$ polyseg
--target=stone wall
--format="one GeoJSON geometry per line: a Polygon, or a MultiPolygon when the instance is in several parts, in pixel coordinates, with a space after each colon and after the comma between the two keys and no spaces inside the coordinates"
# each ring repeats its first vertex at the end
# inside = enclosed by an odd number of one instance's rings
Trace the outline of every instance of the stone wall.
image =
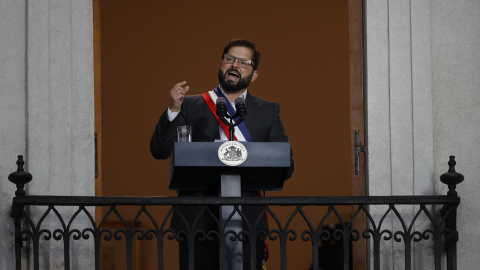
{"type": "MultiPolygon", "coordinates": [[[[8,228],[0,232],[2,241],[0,247],[2,253],[0,269],[13,269],[13,221],[8,214],[15,188],[7,179],[9,173],[15,170],[16,154],[25,155],[26,168],[33,176],[33,180],[28,186],[27,192],[31,195],[83,195],[94,196],[94,113],[93,62],[93,16],[91,0],[62,1],[54,0],[16,1],[0,0],[0,59],[0,135],[1,153],[0,157],[1,203],[0,221],[8,228]]],[[[42,256],[42,269],[63,269],[63,251],[56,248],[58,243],[52,240],[43,244],[51,247],[42,256]]],[[[73,256],[72,267],[76,269],[93,269],[92,250],[82,251],[84,257],[73,256]]],[[[59,222],[53,217],[47,219],[45,226],[53,229],[59,222]]],[[[80,246],[73,247],[74,254],[78,254],[80,246]]],[[[68,215],[73,209],[60,209],[68,215]]],[[[86,222],[82,216],[77,222],[86,222]]],[[[32,214],[36,212],[36,208],[30,208],[32,214]]]]}
{"type": "MultiPolygon", "coordinates": [[[[459,232],[458,253],[458,269],[478,269],[478,260],[480,236],[478,229],[480,225],[480,184],[479,180],[480,172],[480,8],[480,1],[459,0],[455,1],[431,1],[431,21],[432,29],[431,34],[433,110],[434,165],[435,179],[437,179],[445,169],[447,155],[455,155],[457,163],[456,170],[465,176],[465,180],[456,188],[461,200],[458,212],[457,226],[459,232]]],[[[448,190],[441,182],[435,181],[435,191],[439,194],[445,194],[448,190]]]]}
{"type": "Polygon", "coordinates": [[[0,121],[0,223],[4,229],[0,230],[0,269],[14,269],[13,261],[14,255],[14,225],[13,220],[10,216],[11,204],[15,191],[15,185],[8,181],[8,175],[16,169],[16,156],[19,154],[25,154],[26,148],[26,121],[25,113],[26,109],[25,105],[26,95],[26,70],[25,66],[26,56],[25,52],[26,48],[25,44],[26,40],[25,31],[26,27],[25,18],[25,5],[24,1],[20,1],[0,0],[0,121]]]}
{"type": "MultiPolygon", "coordinates": [[[[447,194],[447,188],[439,180],[439,176],[448,170],[447,162],[450,155],[456,155],[458,164],[457,171],[465,175],[465,181],[457,188],[461,201],[458,220],[460,237],[458,247],[458,269],[474,269],[480,236],[476,233],[479,211],[474,207],[480,203],[478,198],[479,186],[475,178],[480,172],[480,134],[480,30],[480,1],[400,1],[366,0],[365,5],[365,31],[367,123],[368,159],[368,195],[414,195],[447,194]]],[[[382,269],[402,269],[403,260],[398,247],[389,244],[384,247],[387,257],[382,260],[382,269]]],[[[419,256],[413,260],[414,269],[425,269],[433,266],[423,265],[429,257],[419,256]]],[[[417,209],[402,209],[407,213],[414,213],[417,209]]]]}

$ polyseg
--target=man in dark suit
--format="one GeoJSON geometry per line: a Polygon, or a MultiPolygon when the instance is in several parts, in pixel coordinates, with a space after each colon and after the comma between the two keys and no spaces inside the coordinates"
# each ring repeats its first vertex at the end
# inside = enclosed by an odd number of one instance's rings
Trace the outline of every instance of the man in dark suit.
{"type": "MultiPolygon", "coordinates": [[[[177,84],[170,90],[170,105],[160,118],[151,140],[150,147],[152,155],[158,159],[165,159],[170,157],[173,145],[177,138],[176,127],[183,125],[192,126],[192,141],[200,142],[229,139],[229,133],[218,119],[214,108],[216,98],[225,96],[230,110],[236,98],[243,96],[248,112],[243,122],[235,132],[236,139],[240,141],[269,142],[288,142],[288,137],[285,132],[283,123],[279,115],[280,107],[278,103],[268,101],[253,95],[246,88],[257,79],[259,72],[260,54],[256,49],[254,44],[246,40],[232,40],[225,47],[220,61],[218,65],[218,76],[220,85],[213,90],[201,95],[185,95],[190,90],[185,81],[177,84]]],[[[218,269],[218,245],[218,241],[195,241],[195,269],[218,269]]],[[[202,206],[194,207],[177,207],[172,218],[171,227],[176,231],[187,230],[204,208],[202,206]]],[[[213,186],[205,190],[190,191],[184,190],[178,192],[178,196],[219,196],[219,186],[213,186]]],[[[211,215],[203,213],[195,225],[202,230],[219,230],[211,215]]],[[[242,206],[242,213],[252,222],[264,214],[261,206],[242,206]]],[[[188,247],[183,240],[180,244],[180,269],[187,269],[186,253],[188,252],[188,247]]],[[[257,269],[261,269],[262,261],[265,255],[264,242],[257,240],[257,248],[256,252],[258,260],[257,269]]],[[[242,191],[242,197],[256,197],[263,192],[242,191]]],[[[260,226],[261,230],[268,232],[266,217],[262,217],[260,226]]],[[[212,214],[218,216],[218,209],[209,208],[212,214]]],[[[293,159],[290,171],[287,178],[293,173],[293,159]]],[[[245,269],[249,269],[249,263],[244,263],[245,269]]],[[[249,251],[244,252],[244,257],[248,257],[249,251]]],[[[244,242],[244,249],[248,245],[244,242]]],[[[246,258],[245,262],[250,261],[246,258]]]]}

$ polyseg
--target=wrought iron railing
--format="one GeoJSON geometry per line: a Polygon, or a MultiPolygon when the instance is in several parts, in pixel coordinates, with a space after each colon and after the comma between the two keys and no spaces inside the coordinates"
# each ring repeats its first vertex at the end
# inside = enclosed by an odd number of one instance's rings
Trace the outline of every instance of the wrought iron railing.
{"type": "MultiPolygon", "coordinates": [[[[449,172],[442,175],[441,181],[448,185],[449,191],[446,196],[376,196],[354,197],[275,197],[255,198],[135,197],[44,196],[29,196],[25,194],[24,185],[32,179],[31,175],[23,170],[23,158],[19,156],[17,171],[9,175],[9,180],[17,185],[16,197],[14,197],[12,215],[15,221],[15,241],[16,269],[22,269],[22,250],[28,250],[32,253],[30,260],[34,269],[41,269],[40,252],[42,242],[54,241],[63,244],[64,269],[71,269],[72,243],[82,240],[92,240],[95,269],[100,269],[102,241],[124,240],[126,249],[125,264],[127,269],[134,269],[133,254],[133,242],[139,240],[152,241],[156,242],[157,252],[156,257],[158,269],[164,269],[164,249],[167,242],[172,241],[193,243],[195,239],[199,241],[211,239],[218,240],[220,251],[224,246],[224,240],[228,237],[233,240],[244,241],[251,239],[259,239],[271,242],[279,241],[279,254],[270,254],[270,257],[280,257],[281,269],[287,269],[287,243],[294,241],[303,241],[311,244],[312,269],[324,269],[326,263],[322,258],[322,246],[329,242],[334,241],[341,255],[337,265],[341,269],[352,269],[352,243],[363,241],[368,243],[368,258],[370,266],[377,270],[381,269],[382,248],[386,243],[399,244],[405,258],[404,269],[412,269],[412,255],[416,245],[426,244],[432,255],[434,269],[456,270],[456,243],[458,239],[458,233],[456,229],[456,212],[460,199],[455,191],[456,185],[463,181],[463,176],[455,172],[455,164],[454,157],[450,157],[449,172]],[[168,225],[174,210],[182,216],[179,206],[200,206],[199,215],[207,215],[215,222],[217,229],[226,226],[211,209],[223,205],[234,205],[234,212],[242,216],[244,224],[241,232],[227,231],[220,229],[204,231],[187,226],[185,230],[175,231],[168,225]],[[242,212],[241,206],[260,205],[264,208],[262,215],[268,215],[269,227],[268,231],[262,231],[256,226],[260,217],[250,221],[242,212]],[[136,207],[133,219],[127,221],[121,211],[124,206],[136,207]],[[100,220],[95,221],[91,206],[103,206],[105,210],[100,220]],[[121,228],[112,229],[105,226],[107,220],[113,217],[119,221],[121,228]],[[346,218],[342,216],[340,208],[351,207],[351,214],[346,218]],[[163,207],[167,210],[161,215],[154,214],[153,207],[163,207]],[[137,226],[139,218],[149,221],[147,226],[137,226]],[[334,220],[337,226],[329,229],[326,220],[330,223],[334,220]],[[79,228],[77,223],[81,215],[84,221],[79,228]],[[279,209],[285,217],[283,222],[279,215],[279,209]],[[446,266],[442,257],[446,252],[446,266]],[[303,228],[294,227],[294,223],[303,228]]],[[[250,269],[255,269],[256,258],[255,245],[251,245],[250,269]]],[[[194,245],[188,244],[188,261],[193,262],[194,245]]],[[[225,269],[226,261],[220,255],[220,269],[225,269]]],[[[192,263],[189,269],[193,269],[192,263]]]]}

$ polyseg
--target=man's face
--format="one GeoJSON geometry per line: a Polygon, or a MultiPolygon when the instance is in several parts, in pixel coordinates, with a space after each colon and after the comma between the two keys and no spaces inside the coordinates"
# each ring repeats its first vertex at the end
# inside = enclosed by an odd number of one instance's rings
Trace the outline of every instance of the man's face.
{"type": "MultiPolygon", "coordinates": [[[[253,71],[253,66],[249,65],[246,67],[241,67],[238,59],[234,59],[233,63],[225,63],[225,61],[220,61],[219,66],[218,76],[219,82],[223,89],[227,92],[237,92],[243,90],[247,88],[251,82],[255,81],[258,75],[258,71],[253,71]]],[[[235,57],[235,58],[251,60],[253,55],[252,51],[248,48],[244,47],[231,47],[227,54],[235,57]]]]}

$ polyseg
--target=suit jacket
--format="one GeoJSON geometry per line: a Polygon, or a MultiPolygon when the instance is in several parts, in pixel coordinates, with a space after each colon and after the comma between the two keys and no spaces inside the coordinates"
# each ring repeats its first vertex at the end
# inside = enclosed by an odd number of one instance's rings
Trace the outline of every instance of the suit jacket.
{"type": "MultiPolygon", "coordinates": [[[[168,119],[167,109],[162,115],[156,127],[150,143],[150,149],[153,156],[157,159],[166,159],[170,157],[174,142],[177,141],[177,136],[176,127],[182,125],[188,125],[192,127],[192,141],[196,142],[213,141],[220,138],[219,128],[219,124],[215,116],[206,103],[201,95],[193,95],[191,96],[185,96],[180,112],[174,120],[170,122],[168,119]]],[[[245,100],[247,112],[244,122],[252,137],[253,141],[260,142],[288,142],[288,137],[285,133],[284,125],[279,115],[280,111],[280,105],[275,102],[271,102],[252,95],[248,92],[245,100]]],[[[176,212],[181,213],[190,225],[204,206],[194,207],[179,207],[176,212]]],[[[202,191],[180,191],[178,196],[219,196],[218,186],[211,189],[202,191]]],[[[249,206],[250,207],[243,206],[242,210],[245,215],[253,220],[263,211],[261,207],[249,206]]],[[[175,229],[186,229],[185,225],[185,220],[175,215],[172,219],[171,226],[175,229]]],[[[208,229],[213,225],[206,215],[206,219],[197,221],[197,228],[208,229]]],[[[242,197],[253,197],[259,196],[254,192],[248,192],[242,192],[242,197]]],[[[291,160],[291,166],[287,179],[292,175],[294,168],[293,158],[291,160]]],[[[261,225],[262,228],[268,228],[265,220],[261,225]]],[[[218,209],[211,208],[211,211],[218,215],[218,209]]]]}

